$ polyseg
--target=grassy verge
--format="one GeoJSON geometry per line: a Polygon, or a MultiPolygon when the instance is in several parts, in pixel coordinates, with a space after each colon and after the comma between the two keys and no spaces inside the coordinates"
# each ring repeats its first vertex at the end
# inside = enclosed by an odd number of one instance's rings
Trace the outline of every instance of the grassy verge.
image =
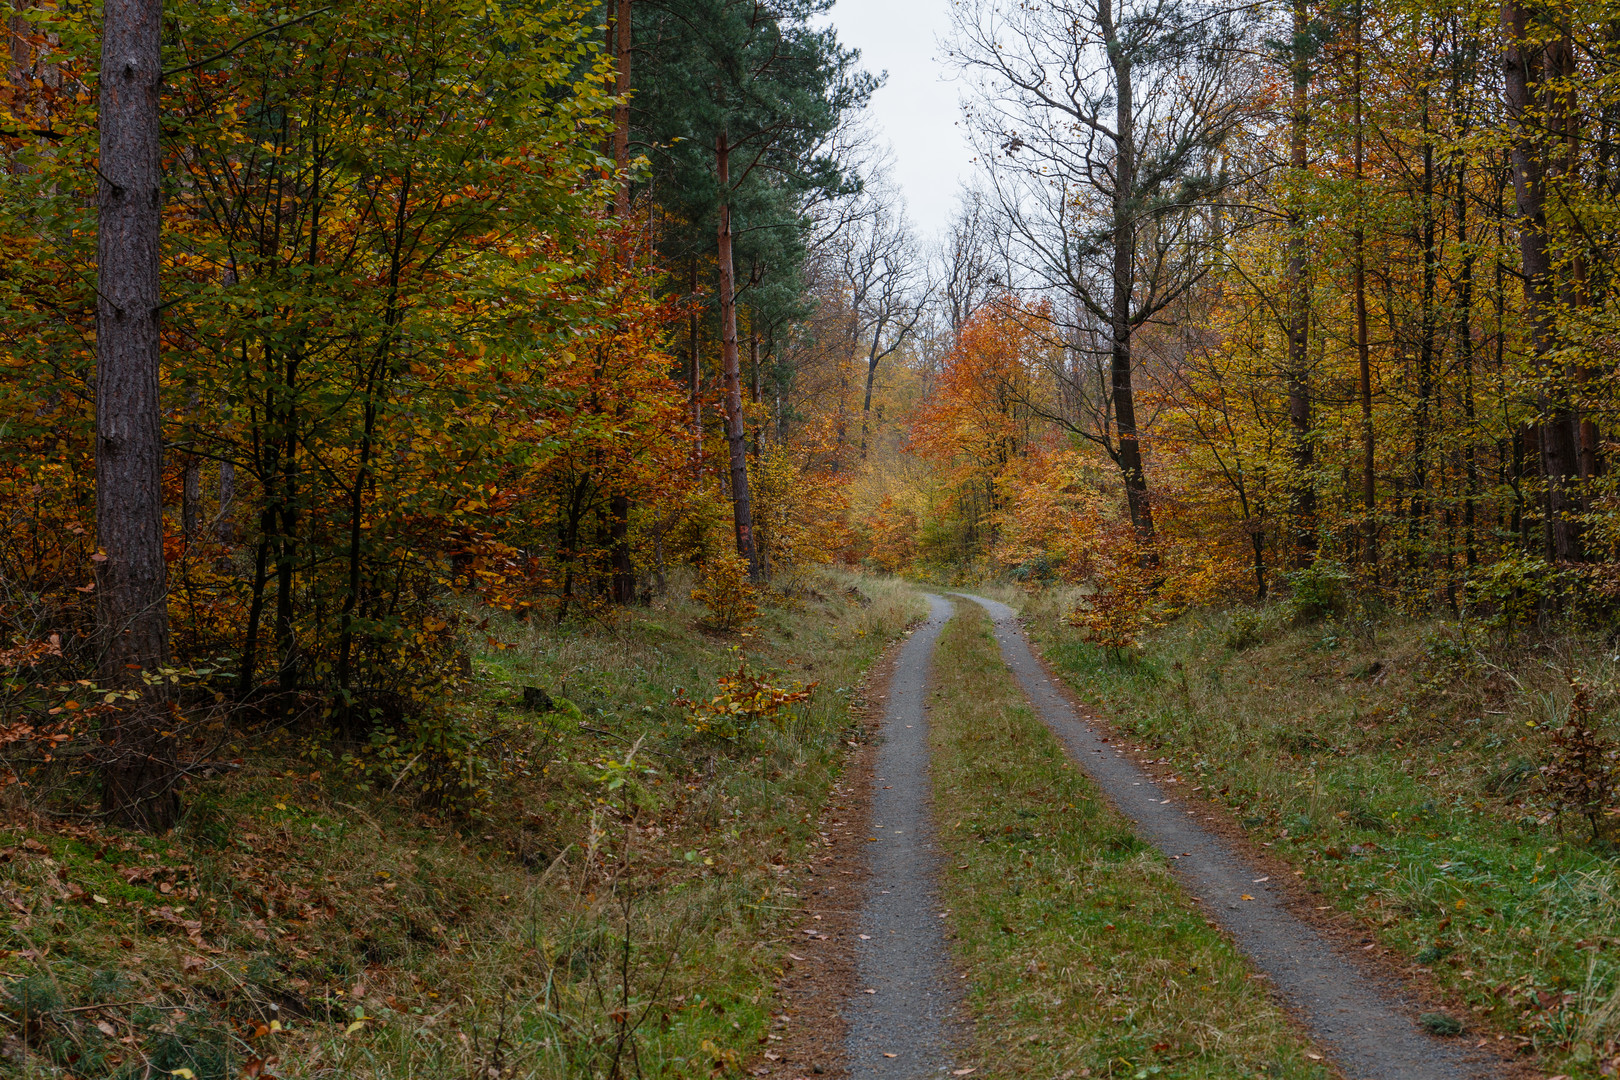
{"type": "Polygon", "coordinates": [[[1127,822],[1102,802],[1094,785],[1067,762],[1059,744],[1029,708],[1001,660],[986,617],[976,605],[960,603],[939,644],[930,728],[935,807],[947,869],[943,898],[951,914],[957,960],[969,975],[968,1006],[975,1019],[976,1055],[986,1075],[1203,1078],[1328,1076],[1233,949],[1213,930],[1170,875],[1163,857],[1132,835],[1127,822]]]}
{"type": "Polygon", "coordinates": [[[1193,613],[1152,637],[1140,655],[1119,659],[1075,639],[1053,603],[1026,601],[1044,651],[1071,684],[1118,725],[1171,759],[1191,782],[1225,801],[1256,839],[1290,862],[1337,904],[1474,1010],[1476,1035],[1504,1034],[1524,1048],[1543,1051],[1549,1066],[1576,1076],[1614,1075],[1620,1064],[1620,883],[1612,842],[1592,843],[1588,824],[1577,816],[1553,814],[1538,771],[1555,755],[1549,734],[1568,718],[1571,676],[1588,685],[1596,716],[1613,715],[1620,679],[1612,649],[1574,636],[1504,645],[1453,623],[1355,620],[1293,626],[1276,613],[1193,613]]]}
{"type": "Polygon", "coordinates": [[[380,769],[377,750],[335,742],[320,729],[240,732],[243,769],[188,789],[185,821],[171,836],[151,837],[11,812],[0,832],[0,1075],[67,1078],[175,1076],[220,1080],[271,1072],[281,1077],[487,1077],[706,1076],[739,1062],[765,1034],[778,957],[777,930],[797,905],[790,874],[820,843],[815,823],[849,736],[851,700],[870,661],[923,608],[900,584],[825,577],[797,601],[768,606],[747,638],[717,638],[696,627],[701,610],[680,598],[604,621],[559,627],[509,625],[501,635],[510,647],[478,657],[468,692],[447,706],[456,733],[481,749],[483,797],[456,810],[430,805],[408,770],[380,769]],[[820,688],[785,721],[728,741],[691,730],[676,691],[706,700],[741,655],[775,684],[820,680],[820,688]],[[579,713],[537,713],[516,706],[527,684],[570,699],[579,713]]]}

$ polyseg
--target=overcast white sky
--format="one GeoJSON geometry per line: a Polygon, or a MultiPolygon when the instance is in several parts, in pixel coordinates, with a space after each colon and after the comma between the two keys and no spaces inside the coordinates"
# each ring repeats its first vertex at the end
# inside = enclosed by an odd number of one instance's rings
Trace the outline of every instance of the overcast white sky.
{"type": "Polygon", "coordinates": [[[948,34],[950,0],[838,0],[831,14],[841,41],[861,51],[863,67],[874,73],[888,70],[888,81],[873,97],[866,119],[879,138],[893,147],[894,181],[904,194],[908,215],[920,239],[933,239],[948,223],[960,182],[971,176],[970,152],[960,127],[959,84],[949,80],[950,71],[938,60],[943,50],[938,42],[948,34]]]}

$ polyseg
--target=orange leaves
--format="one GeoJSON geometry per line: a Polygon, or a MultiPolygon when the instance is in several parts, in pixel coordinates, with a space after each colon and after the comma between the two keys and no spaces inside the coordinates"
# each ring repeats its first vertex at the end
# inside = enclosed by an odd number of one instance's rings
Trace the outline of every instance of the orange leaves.
{"type": "Polygon", "coordinates": [[[995,477],[1028,446],[1032,428],[1031,403],[1037,379],[1037,356],[1046,345],[1033,330],[1045,308],[1027,305],[1009,297],[975,313],[962,329],[940,375],[936,392],[920,411],[912,430],[912,443],[922,455],[943,463],[952,463],[959,483],[975,475],[995,477]]]}
{"type": "Polygon", "coordinates": [[[718,679],[721,693],[706,701],[693,701],[680,694],[675,702],[687,711],[689,727],[696,733],[731,741],[746,738],[761,721],[780,726],[794,707],[808,701],[819,683],[795,684],[790,687],[777,686],[767,681],[762,674],[749,671],[745,658],[739,656],[736,673],[718,679]]]}

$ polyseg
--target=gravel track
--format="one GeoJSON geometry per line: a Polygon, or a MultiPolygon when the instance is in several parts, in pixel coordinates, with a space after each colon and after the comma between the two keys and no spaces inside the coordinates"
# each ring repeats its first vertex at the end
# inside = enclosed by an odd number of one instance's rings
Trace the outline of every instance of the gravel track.
{"type": "Polygon", "coordinates": [[[1266,874],[1190,818],[1194,811],[1177,803],[1128,757],[1098,736],[1051,683],[1048,672],[1032,653],[1011,607],[977,596],[958,594],[979,604],[990,613],[1003,657],[1041,718],[1119,810],[1134,822],[1139,834],[1172,857],[1172,870],[1199,901],[1202,911],[1225,930],[1302,1021],[1311,1036],[1351,1080],[1480,1080],[1502,1076],[1497,1063],[1425,1034],[1416,1023],[1419,1009],[1394,979],[1377,980],[1337,950],[1323,935],[1287,909],[1285,892],[1266,883],[1266,874]]]}
{"type": "Polygon", "coordinates": [[[951,1068],[955,1002],[937,893],[940,867],[932,839],[927,717],[925,707],[935,642],[954,609],[948,601],[927,594],[931,614],[902,647],[893,672],[877,757],[870,822],[873,842],[866,843],[869,871],[859,927],[866,939],[856,941],[857,990],[845,1010],[848,1032],[846,1050],[851,1077],[907,1080],[938,1076],[951,1068]]]}

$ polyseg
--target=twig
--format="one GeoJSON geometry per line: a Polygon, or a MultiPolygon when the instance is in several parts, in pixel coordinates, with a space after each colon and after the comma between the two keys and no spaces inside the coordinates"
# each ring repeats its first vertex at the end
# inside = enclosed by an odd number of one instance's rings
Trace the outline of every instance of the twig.
{"type": "Polygon", "coordinates": [[[335,804],[354,811],[358,814],[376,830],[380,836],[387,836],[380,824],[368,814],[360,808],[348,803],[334,800],[335,804]]]}
{"type": "Polygon", "coordinates": [[[331,10],[333,6],[328,6],[279,24],[265,28],[243,39],[223,50],[196,62],[161,72],[164,78],[190,71],[227,56],[257,38],[308,20],[331,10]]]}

